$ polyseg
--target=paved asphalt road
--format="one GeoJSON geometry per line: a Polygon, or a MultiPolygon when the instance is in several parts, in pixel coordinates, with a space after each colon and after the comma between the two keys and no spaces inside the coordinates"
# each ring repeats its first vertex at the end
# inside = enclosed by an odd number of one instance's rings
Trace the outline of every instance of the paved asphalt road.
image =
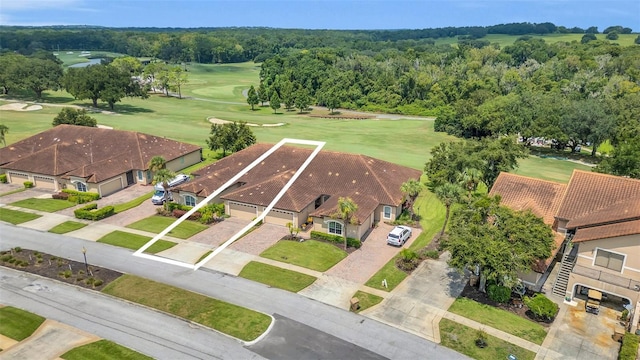
{"type": "MultiPolygon", "coordinates": [[[[315,358],[355,358],[360,350],[362,358],[379,358],[402,359],[468,359],[465,356],[427,340],[362,316],[330,306],[299,295],[273,288],[241,278],[205,269],[195,271],[133,256],[130,250],[79,239],[4,224],[0,224],[0,249],[7,249],[17,246],[27,249],[33,249],[77,261],[83,261],[81,249],[85,246],[89,263],[169,284],[272,315],[283,320],[284,326],[278,324],[278,330],[264,338],[265,344],[272,342],[276,347],[262,346],[259,342],[251,347],[258,353],[271,358],[288,358],[294,354],[288,352],[291,346],[299,348],[298,359],[315,358]],[[298,341],[290,343],[278,343],[274,340],[281,332],[292,331],[291,337],[299,336],[299,324],[306,325],[305,331],[309,331],[306,348],[298,341]],[[344,353],[322,353],[327,347],[336,345],[340,339],[352,346],[339,343],[344,353]],[[317,337],[312,335],[315,330],[317,337]]],[[[166,339],[174,339],[175,346],[200,348],[195,343],[218,349],[237,348],[222,340],[204,341],[179,330],[160,325],[165,315],[156,313],[157,318],[145,332],[152,334],[167,330],[166,339]]],[[[91,324],[95,319],[88,318],[78,328],[129,346],[127,342],[97,332],[91,324]]],[[[126,322],[134,317],[118,316],[119,326],[115,330],[126,333],[131,328],[135,329],[138,321],[126,322]]],[[[250,358],[256,354],[245,352],[244,356],[225,355],[227,350],[216,352],[218,356],[231,359],[250,358]]],[[[121,301],[105,312],[106,316],[120,313],[121,301]]],[[[39,314],[67,323],[63,313],[54,318],[47,312],[39,314]]],[[[96,297],[103,296],[76,289],[76,296],[86,293],[96,297]]],[[[5,302],[5,292],[3,280],[3,290],[0,294],[0,301],[5,302]]],[[[88,314],[94,313],[91,307],[83,307],[88,314]]],[[[161,358],[173,358],[168,356],[157,356],[161,358]]],[[[14,287],[15,292],[22,293],[14,287]]],[[[147,350],[140,351],[153,354],[147,350]]]]}

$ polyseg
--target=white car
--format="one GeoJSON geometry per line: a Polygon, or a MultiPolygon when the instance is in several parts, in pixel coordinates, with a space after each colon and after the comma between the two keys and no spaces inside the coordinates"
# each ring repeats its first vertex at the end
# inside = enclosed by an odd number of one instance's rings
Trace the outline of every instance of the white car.
{"type": "MultiPolygon", "coordinates": [[[[155,190],[154,194],[151,199],[153,204],[158,205],[162,205],[165,200],[164,193],[164,188],[161,183],[157,183],[154,188],[155,190]]],[[[186,182],[190,180],[189,175],[179,174],[170,181],[168,183],[168,188],[176,186],[186,182]]],[[[167,199],[168,201],[172,201],[172,195],[170,191],[169,191],[167,199]]]]}
{"type": "Polygon", "coordinates": [[[387,244],[395,246],[401,246],[405,244],[407,240],[411,237],[412,231],[410,227],[404,226],[397,226],[387,235],[387,244]]]}

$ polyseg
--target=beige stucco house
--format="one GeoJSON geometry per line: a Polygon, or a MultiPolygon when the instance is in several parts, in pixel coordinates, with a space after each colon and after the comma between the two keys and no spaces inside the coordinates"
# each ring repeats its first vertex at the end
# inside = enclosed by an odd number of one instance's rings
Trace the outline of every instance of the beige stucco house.
{"type": "MultiPolygon", "coordinates": [[[[360,239],[379,221],[394,221],[401,212],[404,198],[400,188],[402,183],[410,179],[420,179],[420,171],[362,155],[349,154],[321,150],[265,218],[264,222],[284,225],[291,223],[297,227],[307,223],[314,230],[342,236],[346,230],[349,237],[360,239]],[[358,209],[354,217],[356,224],[345,227],[344,221],[335,217],[339,197],[349,197],[357,204],[358,209]]],[[[224,202],[227,215],[251,220],[259,216],[313,151],[308,148],[289,146],[283,146],[218,195],[212,202],[224,202]]],[[[270,148],[271,144],[256,144],[195,172],[195,179],[174,189],[174,201],[193,206],[203,200],[270,148]]]]}
{"type": "Polygon", "coordinates": [[[135,183],[148,184],[152,182],[152,175],[147,166],[153,156],[162,156],[167,162],[167,168],[173,171],[177,171],[201,161],[201,147],[160,137],[137,132],[69,125],[60,125],[0,149],[0,172],[6,173],[8,182],[18,184],[30,181],[37,187],[57,191],[66,188],[99,193],[103,197],[135,183]]]}

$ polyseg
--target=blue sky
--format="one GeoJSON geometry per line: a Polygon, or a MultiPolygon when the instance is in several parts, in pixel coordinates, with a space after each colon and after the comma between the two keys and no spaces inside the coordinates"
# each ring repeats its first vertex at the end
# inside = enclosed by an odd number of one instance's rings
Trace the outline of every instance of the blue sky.
{"type": "Polygon", "coordinates": [[[557,25],[583,27],[598,26],[600,32],[610,25],[622,25],[640,33],[640,1],[636,0],[417,0],[410,1],[400,0],[237,0],[233,1],[221,0],[1,0],[0,5],[0,25],[96,25],[112,27],[206,27],[261,26],[284,28],[327,29],[416,29],[452,26],[482,26],[516,22],[551,22],[557,25]]]}

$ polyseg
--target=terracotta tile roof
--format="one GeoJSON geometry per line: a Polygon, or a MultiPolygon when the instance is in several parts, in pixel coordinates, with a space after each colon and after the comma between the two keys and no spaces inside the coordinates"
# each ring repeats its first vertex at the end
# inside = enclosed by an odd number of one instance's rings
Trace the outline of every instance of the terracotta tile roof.
{"type": "Polygon", "coordinates": [[[201,149],[199,146],[183,143],[161,137],[136,132],[69,125],[60,125],[0,149],[0,164],[2,168],[54,176],[71,175],[88,178],[90,182],[98,182],[134,169],[144,170],[152,157],[158,155],[169,161],[201,149]]]}
{"type": "Polygon", "coordinates": [[[540,273],[544,273],[552,262],[555,257],[559,251],[564,240],[566,235],[554,231],[554,249],[553,249],[550,257],[546,259],[540,259],[533,264],[532,268],[533,270],[540,273]]]}
{"type": "Polygon", "coordinates": [[[640,197],[633,197],[612,204],[602,209],[599,209],[576,218],[569,221],[566,227],[570,229],[579,228],[596,225],[604,225],[613,222],[617,222],[627,220],[635,220],[640,219],[640,197]]]}
{"type": "Polygon", "coordinates": [[[640,220],[633,220],[631,221],[625,221],[617,223],[577,229],[575,236],[573,238],[573,242],[580,242],[592,240],[603,239],[621,236],[640,234],[640,220]]]}
{"type": "MultiPolygon", "coordinates": [[[[275,206],[275,208],[299,212],[321,195],[330,195],[332,202],[341,196],[349,196],[359,205],[358,215],[370,207],[371,201],[365,197],[369,196],[379,204],[400,206],[403,196],[400,190],[401,184],[410,179],[419,179],[421,171],[379,160],[363,155],[350,154],[327,151],[321,151],[314,159],[287,192],[275,206]]],[[[310,148],[283,146],[238,180],[245,185],[222,196],[222,199],[262,205],[269,204],[287,181],[312,152],[310,148]]],[[[178,191],[187,191],[206,197],[270,148],[271,144],[256,144],[193,173],[197,176],[194,181],[178,187],[178,191]]],[[[329,207],[326,203],[318,210],[329,207]]]]}
{"type": "Polygon", "coordinates": [[[521,210],[530,209],[537,216],[543,218],[544,222],[549,225],[553,225],[554,221],[554,215],[559,207],[566,189],[566,185],[548,181],[531,178],[504,172],[500,173],[489,194],[490,196],[501,195],[501,204],[515,210],[521,210]]]}
{"type": "MultiPolygon", "coordinates": [[[[628,201],[635,201],[635,206],[631,202],[628,209],[632,213],[637,213],[640,206],[640,180],[578,170],[574,170],[567,189],[565,197],[557,213],[557,218],[572,221],[586,218],[591,215],[598,214],[598,223],[613,222],[620,213],[615,207],[628,201]]],[[[582,220],[578,223],[585,224],[582,220]]]]}

